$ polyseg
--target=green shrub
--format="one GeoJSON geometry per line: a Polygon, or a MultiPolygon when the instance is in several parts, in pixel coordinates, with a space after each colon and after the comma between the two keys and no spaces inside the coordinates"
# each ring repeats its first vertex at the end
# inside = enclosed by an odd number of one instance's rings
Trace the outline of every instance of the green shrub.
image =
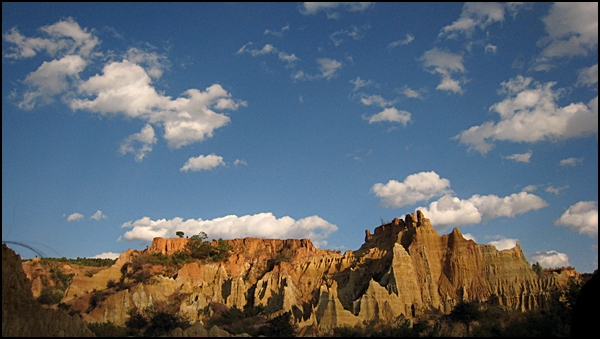
{"type": "Polygon", "coordinates": [[[64,295],[64,291],[48,286],[43,288],[41,293],[37,300],[39,303],[47,305],[51,305],[58,304],[62,299],[64,295]]]}

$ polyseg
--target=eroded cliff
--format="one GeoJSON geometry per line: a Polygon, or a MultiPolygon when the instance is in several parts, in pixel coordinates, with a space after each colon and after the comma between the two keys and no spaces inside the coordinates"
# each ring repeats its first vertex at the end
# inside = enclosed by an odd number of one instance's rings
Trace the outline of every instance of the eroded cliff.
{"type": "MultiPolygon", "coordinates": [[[[150,280],[108,294],[103,301],[90,311],[82,309],[84,321],[103,322],[110,321],[118,325],[125,324],[130,309],[161,305],[171,307],[193,322],[202,321],[212,302],[239,307],[262,305],[272,317],[291,310],[293,320],[301,330],[307,328],[323,331],[342,325],[352,325],[375,318],[391,321],[400,316],[415,318],[430,308],[449,313],[458,302],[473,300],[488,301],[518,310],[527,310],[545,306],[550,288],[566,283],[568,277],[563,274],[552,274],[540,277],[533,271],[524,256],[519,245],[509,250],[498,251],[494,246],[477,244],[471,240],[466,240],[458,229],[440,237],[421,212],[416,213],[375,228],[374,232],[366,231],[365,243],[356,251],[337,252],[317,249],[309,239],[294,239],[286,240],[249,238],[226,240],[233,247],[229,256],[225,261],[206,263],[195,262],[184,264],[171,275],[159,270],[150,280]]],[[[159,253],[170,255],[185,250],[186,238],[169,239],[155,238],[151,246],[142,252],[131,251],[123,253],[115,265],[88,278],[74,279],[63,302],[75,303],[94,289],[99,290],[106,289],[107,281],[122,278],[135,257],[142,254],[159,253]]]]}

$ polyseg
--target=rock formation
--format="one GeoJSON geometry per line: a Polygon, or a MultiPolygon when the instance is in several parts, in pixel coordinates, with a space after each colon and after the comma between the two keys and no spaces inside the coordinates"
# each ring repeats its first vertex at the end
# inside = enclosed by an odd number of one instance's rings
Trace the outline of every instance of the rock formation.
{"type": "MultiPolygon", "coordinates": [[[[486,301],[523,311],[546,306],[551,288],[566,283],[568,275],[556,273],[539,277],[526,260],[518,243],[513,249],[499,251],[492,245],[482,245],[465,239],[457,228],[449,234],[439,236],[427,218],[419,211],[375,228],[374,232],[366,231],[365,243],[356,251],[337,252],[317,249],[309,239],[287,240],[246,238],[226,241],[234,248],[226,261],[211,263],[187,263],[171,276],[157,275],[152,280],[112,294],[91,312],[82,314],[84,321],[104,322],[109,321],[121,326],[128,319],[128,310],[177,301],[178,313],[193,322],[202,321],[203,313],[212,302],[238,307],[262,305],[271,317],[289,311],[301,332],[326,331],[336,326],[352,325],[376,318],[393,322],[397,317],[417,318],[427,310],[434,309],[447,313],[459,302],[473,300],[486,301]]],[[[70,301],[91,288],[104,289],[109,277],[115,278],[125,264],[131,262],[138,252],[130,251],[122,254],[114,266],[87,279],[74,279],[64,301],[70,301]]],[[[140,253],[161,253],[169,255],[185,249],[188,238],[169,239],[155,238],[151,246],[140,253]]]]}
{"type": "Polygon", "coordinates": [[[46,336],[95,336],[77,314],[72,316],[62,310],[44,307],[33,298],[31,282],[26,276],[23,270],[20,257],[3,243],[2,248],[2,337],[11,336],[31,336],[35,337],[46,336]]]}

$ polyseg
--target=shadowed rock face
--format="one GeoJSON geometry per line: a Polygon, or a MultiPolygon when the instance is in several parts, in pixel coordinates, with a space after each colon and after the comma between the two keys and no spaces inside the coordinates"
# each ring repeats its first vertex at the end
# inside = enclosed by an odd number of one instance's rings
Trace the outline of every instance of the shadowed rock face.
{"type": "Polygon", "coordinates": [[[31,290],[31,283],[23,271],[20,257],[3,243],[2,248],[2,337],[13,336],[94,336],[78,315],[71,316],[62,310],[45,308],[33,298],[31,290]]]}
{"type": "MultiPolygon", "coordinates": [[[[212,302],[242,308],[247,305],[263,305],[268,313],[275,315],[289,311],[300,329],[323,330],[342,325],[352,325],[375,318],[391,321],[401,315],[410,318],[418,317],[427,309],[437,309],[448,314],[458,302],[472,300],[489,301],[517,310],[528,310],[545,306],[552,287],[567,283],[568,275],[557,273],[538,277],[526,260],[519,245],[509,250],[497,251],[494,246],[477,244],[471,240],[466,240],[458,229],[440,237],[422,213],[411,214],[366,232],[365,242],[359,250],[342,253],[317,249],[309,239],[291,239],[287,240],[250,238],[226,240],[234,248],[225,262],[203,264],[193,263],[184,265],[173,279],[157,275],[151,283],[141,284],[109,296],[100,306],[83,316],[85,321],[124,323],[127,319],[127,311],[135,307],[143,308],[159,302],[168,302],[175,295],[184,296],[179,306],[179,314],[193,321],[201,320],[199,315],[212,302]]],[[[184,249],[188,239],[168,239],[156,238],[146,252],[171,254],[184,249]]],[[[125,252],[108,272],[115,272],[136,253],[125,252]]],[[[86,284],[100,287],[102,283],[94,284],[95,279],[105,283],[108,273],[98,272],[86,284]]],[[[83,281],[73,280],[71,289],[80,291],[83,281]]]]}

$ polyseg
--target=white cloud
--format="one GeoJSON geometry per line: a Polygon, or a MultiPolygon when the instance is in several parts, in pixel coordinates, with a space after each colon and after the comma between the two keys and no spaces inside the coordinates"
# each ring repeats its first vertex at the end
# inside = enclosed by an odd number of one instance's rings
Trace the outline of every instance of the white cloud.
{"type": "Polygon", "coordinates": [[[248,53],[254,57],[263,55],[271,53],[276,53],[277,49],[273,46],[269,44],[265,44],[262,49],[258,50],[259,49],[251,49],[247,47],[250,46],[254,43],[250,42],[249,43],[240,48],[235,54],[248,53]]]}
{"type": "Polygon", "coordinates": [[[446,194],[436,201],[430,203],[429,207],[418,207],[431,221],[433,226],[439,231],[443,231],[453,226],[475,224],[497,218],[502,217],[510,217],[530,211],[540,209],[548,205],[544,200],[535,195],[523,191],[501,198],[495,195],[473,195],[471,198],[464,200],[446,194]]]}
{"type": "Polygon", "coordinates": [[[359,77],[355,78],[357,79],[351,80],[350,79],[350,83],[351,83],[355,86],[353,90],[353,91],[357,91],[359,89],[363,87],[368,86],[373,84],[372,80],[368,80],[366,81],[362,79],[359,77]]]}
{"type": "Polygon", "coordinates": [[[143,160],[143,159],[148,153],[152,151],[152,145],[156,143],[157,141],[154,130],[150,124],[146,124],[139,133],[135,133],[129,136],[122,142],[118,151],[122,155],[129,153],[135,154],[135,160],[139,162],[143,160]],[[133,144],[138,142],[142,145],[136,149],[133,144]]]}
{"type": "Polygon", "coordinates": [[[569,207],[567,211],[558,219],[554,222],[558,226],[567,226],[573,231],[593,237],[598,235],[598,205],[597,201],[581,201],[569,207]]]}
{"type": "Polygon", "coordinates": [[[532,155],[532,153],[530,150],[529,152],[521,154],[514,154],[507,156],[503,156],[503,158],[516,161],[516,162],[520,162],[529,163],[532,155]]]}
{"type": "Polygon", "coordinates": [[[370,2],[304,2],[300,9],[300,13],[307,15],[313,15],[321,11],[325,11],[329,17],[333,18],[337,18],[336,14],[331,12],[334,8],[343,7],[349,11],[353,12],[356,11],[363,11],[370,7],[374,3],[370,2]]]}
{"type": "Polygon", "coordinates": [[[74,213],[70,215],[69,215],[67,219],[68,222],[74,221],[78,221],[83,219],[84,217],[85,216],[79,213],[74,213]]]}
{"type": "Polygon", "coordinates": [[[68,55],[60,59],[45,62],[35,71],[31,73],[25,78],[24,83],[35,89],[26,91],[22,101],[18,104],[21,109],[32,109],[39,103],[47,103],[51,102],[53,97],[66,91],[69,87],[68,79],[76,80],[80,72],[84,70],[88,63],[80,55],[68,55]]]}
{"type": "Polygon", "coordinates": [[[99,210],[97,210],[97,212],[93,214],[90,218],[98,221],[102,219],[107,219],[108,217],[99,210]]]}
{"type": "Polygon", "coordinates": [[[52,25],[41,27],[40,30],[50,37],[48,38],[28,38],[20,34],[16,28],[12,28],[10,32],[2,34],[4,40],[16,46],[8,47],[9,53],[4,53],[3,57],[17,59],[33,57],[39,52],[44,51],[51,56],[74,54],[84,57],[88,57],[91,53],[95,46],[99,44],[98,38],[87,32],[87,29],[81,29],[78,23],[70,17],[63,21],[60,21],[52,25]]]}
{"type": "Polygon", "coordinates": [[[520,5],[516,4],[505,4],[490,2],[469,2],[464,4],[460,17],[460,18],[451,24],[442,28],[438,36],[440,37],[455,38],[460,34],[464,34],[468,37],[470,37],[476,28],[483,30],[492,23],[504,21],[505,10],[506,11],[512,12],[513,16],[517,12],[520,5]]]}
{"type": "Polygon", "coordinates": [[[271,30],[267,29],[264,32],[265,35],[271,35],[279,37],[282,37],[285,31],[289,30],[291,26],[287,25],[283,27],[280,30],[276,31],[271,30]]]}
{"type": "Polygon", "coordinates": [[[152,220],[147,217],[131,222],[123,223],[122,228],[133,228],[123,234],[122,239],[130,241],[134,240],[151,241],[155,237],[175,237],[175,231],[183,231],[187,234],[196,234],[202,231],[206,233],[210,239],[230,239],[252,237],[282,239],[293,239],[310,238],[316,246],[323,246],[327,244],[324,239],[337,230],[337,226],[317,216],[312,216],[296,220],[288,216],[276,218],[271,212],[240,216],[230,215],[210,220],[196,219],[184,220],[178,217],[168,220],[164,219],[152,220]]]}
{"type": "Polygon", "coordinates": [[[498,251],[500,251],[513,248],[515,247],[518,241],[517,239],[506,238],[502,238],[494,241],[490,241],[489,244],[494,245],[498,251]]]}
{"type": "Polygon", "coordinates": [[[210,86],[203,92],[196,89],[190,89],[184,92],[184,96],[176,99],[159,94],[151,84],[151,78],[141,66],[127,60],[120,62],[112,62],[103,67],[103,74],[93,76],[79,86],[79,92],[96,97],[92,99],[74,99],[70,105],[72,109],[84,109],[105,115],[110,114],[122,114],[127,117],[147,120],[149,123],[163,125],[165,129],[164,137],[170,147],[177,148],[212,137],[214,130],[224,126],[230,122],[230,117],[213,110],[236,110],[241,106],[246,106],[246,102],[233,100],[230,94],[217,84],[210,86]]]}
{"type": "Polygon", "coordinates": [[[485,221],[486,220],[494,219],[500,217],[514,217],[515,215],[524,213],[533,210],[538,210],[549,205],[541,198],[533,194],[525,192],[518,192],[502,198],[495,195],[487,195],[483,196],[477,195],[473,195],[469,200],[480,212],[485,221]]]}
{"type": "Polygon", "coordinates": [[[455,72],[465,73],[465,69],[463,63],[463,57],[460,55],[442,51],[436,48],[432,49],[427,51],[418,59],[423,63],[424,67],[432,73],[436,73],[440,75],[442,79],[441,83],[435,88],[438,90],[449,91],[455,93],[462,93],[464,92],[461,86],[461,81],[452,79],[451,74],[455,72]]]}
{"type": "Polygon", "coordinates": [[[105,259],[117,259],[120,255],[120,253],[110,252],[103,252],[103,253],[92,256],[92,258],[105,259]]]}
{"type": "Polygon", "coordinates": [[[467,240],[474,240],[472,241],[477,242],[475,237],[472,234],[468,233],[463,233],[463,238],[467,240]]]}
{"type": "Polygon", "coordinates": [[[403,39],[398,40],[391,43],[387,46],[388,49],[392,49],[398,46],[408,45],[410,43],[414,40],[414,36],[410,34],[407,33],[405,38],[403,39]]]}
{"type": "Polygon", "coordinates": [[[247,164],[245,160],[241,159],[236,159],[233,164],[235,166],[237,166],[242,165],[247,166],[247,164]]]}
{"type": "Polygon", "coordinates": [[[555,83],[540,84],[532,79],[519,76],[501,84],[503,88],[500,92],[508,97],[502,101],[491,106],[490,110],[500,114],[500,121],[496,123],[490,121],[478,126],[473,126],[454,137],[462,143],[469,146],[469,150],[476,150],[484,154],[491,150],[494,145],[487,140],[497,141],[534,142],[549,139],[562,139],[597,134],[598,130],[598,100],[597,96],[587,104],[581,103],[572,103],[564,107],[558,107],[556,101],[561,93],[560,89],[555,92],[552,88],[555,83]]]}
{"type": "Polygon", "coordinates": [[[496,54],[497,52],[497,46],[491,44],[487,44],[484,49],[485,53],[489,53],[496,54]]]}
{"type": "Polygon", "coordinates": [[[407,205],[411,205],[419,201],[424,201],[448,192],[450,184],[449,179],[440,178],[438,174],[433,171],[429,172],[422,172],[410,175],[405,178],[403,182],[399,182],[395,180],[390,180],[387,184],[375,183],[371,190],[377,197],[381,198],[384,206],[398,208],[407,205]]]}
{"type": "Polygon", "coordinates": [[[430,220],[434,228],[439,231],[445,230],[452,226],[474,224],[480,223],[482,219],[482,216],[480,212],[470,200],[463,200],[449,195],[445,195],[436,201],[430,203],[429,207],[419,207],[417,209],[422,211],[430,220]]]}
{"type": "Polygon", "coordinates": [[[532,192],[536,190],[537,190],[537,186],[533,185],[527,185],[529,186],[525,186],[522,190],[522,191],[527,192],[532,192]]]}
{"type": "Polygon", "coordinates": [[[539,70],[546,70],[552,67],[551,62],[553,58],[562,57],[586,56],[598,46],[598,2],[580,2],[568,3],[554,3],[550,9],[548,16],[542,19],[545,25],[548,36],[541,39],[537,45],[545,46],[541,54],[535,61],[534,69],[539,70]]]}
{"type": "Polygon", "coordinates": [[[552,268],[567,267],[571,266],[569,262],[569,259],[567,254],[557,252],[557,251],[552,250],[550,251],[540,251],[536,252],[529,257],[529,262],[533,263],[537,262],[544,268],[552,268]]]}
{"type": "Polygon", "coordinates": [[[197,157],[193,157],[189,158],[180,171],[184,171],[186,172],[190,170],[196,172],[196,171],[209,170],[221,165],[225,165],[222,157],[214,154],[211,154],[206,156],[202,155],[197,157]]]}
{"type": "Polygon", "coordinates": [[[321,72],[323,78],[328,79],[335,77],[335,72],[341,68],[342,64],[339,62],[335,60],[327,58],[320,58],[316,60],[319,65],[319,69],[321,72]]]}
{"type": "Polygon", "coordinates": [[[405,126],[411,119],[411,113],[403,110],[398,110],[393,107],[389,107],[391,108],[386,108],[381,112],[374,115],[368,118],[369,124],[377,122],[397,122],[402,124],[405,126]]]}
{"type": "Polygon", "coordinates": [[[361,40],[364,36],[364,30],[369,29],[369,26],[361,26],[363,27],[352,26],[351,28],[338,31],[335,32],[330,35],[330,38],[333,42],[336,47],[340,45],[340,44],[344,42],[343,36],[347,36],[355,40],[361,40]]]}
{"type": "Polygon", "coordinates": [[[564,159],[559,162],[560,166],[575,166],[580,163],[583,162],[583,158],[576,158],[572,157],[570,158],[564,159]]]}
{"type": "Polygon", "coordinates": [[[576,84],[576,85],[581,86],[592,86],[598,83],[598,64],[596,64],[588,68],[585,68],[580,71],[578,75],[578,80],[576,84]]]}
{"type": "Polygon", "coordinates": [[[560,194],[561,191],[567,188],[569,188],[568,184],[567,186],[559,187],[555,188],[557,187],[550,186],[545,189],[546,192],[555,194],[556,195],[560,194]]]}
{"type": "Polygon", "coordinates": [[[427,91],[424,87],[418,90],[414,90],[410,88],[406,85],[405,85],[401,88],[399,88],[395,89],[395,91],[407,97],[408,98],[423,98],[422,94],[426,92],[427,91]]]}
{"type": "Polygon", "coordinates": [[[392,105],[397,101],[388,101],[379,95],[362,95],[361,100],[363,104],[368,106],[373,105],[377,105],[382,108],[384,108],[392,105]]]}
{"type": "MultiPolygon", "coordinates": [[[[235,110],[240,106],[245,106],[246,102],[232,99],[230,94],[217,84],[210,86],[203,92],[196,89],[190,89],[184,92],[182,97],[174,99],[157,92],[152,83],[161,77],[164,71],[168,69],[168,62],[164,56],[134,48],[129,49],[123,56],[121,61],[110,61],[104,65],[101,73],[84,80],[80,79],[81,72],[99,58],[92,58],[101,54],[91,52],[99,41],[92,33],[82,30],[74,20],[70,18],[50,26],[42,27],[41,31],[48,34],[51,38],[25,38],[15,28],[2,36],[6,41],[15,45],[4,57],[19,58],[31,57],[42,51],[59,58],[42,64],[38,69],[27,76],[23,82],[29,87],[19,104],[22,109],[30,109],[40,103],[50,102],[54,96],[62,95],[62,99],[74,110],[84,110],[105,115],[122,115],[128,118],[136,118],[144,120],[149,124],[165,128],[164,137],[170,147],[177,148],[212,137],[214,130],[224,126],[230,122],[230,117],[214,111],[235,110]]],[[[140,151],[133,150],[130,143],[145,137],[140,133],[125,140],[120,151],[135,153],[138,161],[149,151],[149,144],[143,145],[140,151]]],[[[151,131],[149,126],[142,131],[151,131]]],[[[288,59],[293,59],[288,55],[283,55],[288,59]]]]}

